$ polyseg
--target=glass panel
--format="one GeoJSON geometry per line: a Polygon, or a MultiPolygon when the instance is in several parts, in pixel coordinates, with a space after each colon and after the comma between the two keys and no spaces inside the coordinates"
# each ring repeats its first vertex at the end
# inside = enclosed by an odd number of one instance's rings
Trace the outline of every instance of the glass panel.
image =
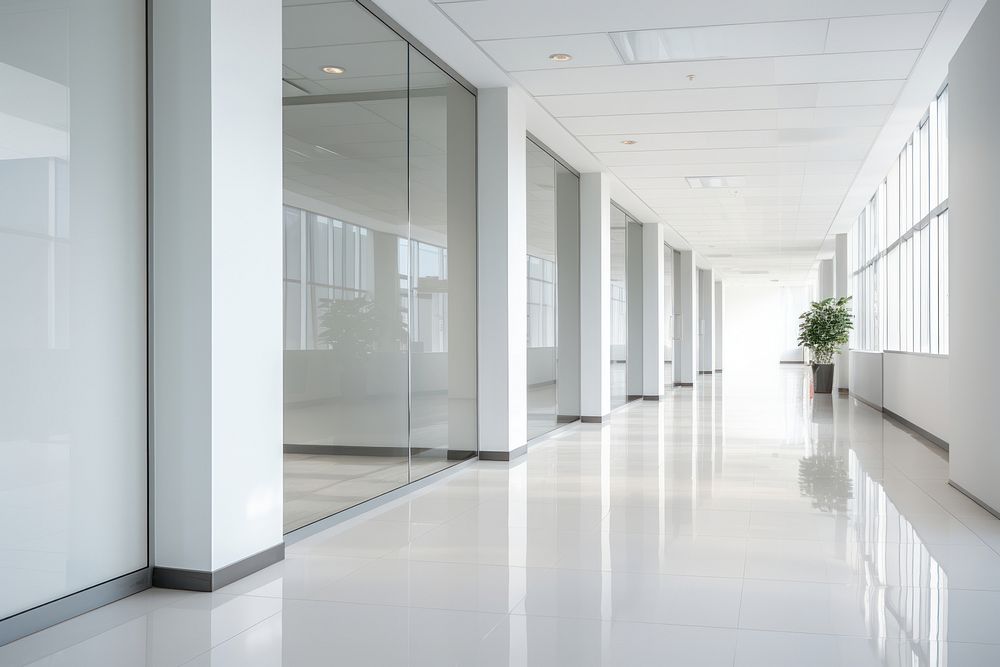
{"type": "Polygon", "coordinates": [[[938,230],[938,219],[934,218],[930,222],[928,234],[929,246],[929,259],[930,263],[929,272],[929,327],[930,341],[929,352],[937,354],[939,350],[939,253],[938,230]]]}
{"type": "Polygon", "coordinates": [[[529,440],[557,427],[557,304],[556,293],[557,241],[555,160],[533,142],[527,141],[527,227],[526,231],[528,276],[527,329],[527,433],[529,440]]]}
{"type": "Polygon", "coordinates": [[[949,354],[949,329],[950,325],[949,308],[950,303],[949,290],[949,212],[945,211],[938,217],[939,231],[939,295],[940,300],[939,309],[939,350],[941,354],[949,354]]]}
{"type": "Polygon", "coordinates": [[[949,137],[948,133],[949,123],[948,101],[949,95],[947,87],[939,97],[937,105],[938,115],[938,170],[939,196],[942,202],[949,198],[949,137]]]}
{"type": "Polygon", "coordinates": [[[416,50],[410,47],[409,154],[410,251],[409,286],[411,482],[476,454],[476,98],[416,50]]]}
{"type": "Polygon", "coordinates": [[[626,234],[627,223],[625,213],[613,205],[611,209],[610,250],[610,316],[611,332],[610,355],[611,364],[610,375],[611,404],[612,408],[625,404],[627,400],[626,370],[628,341],[627,296],[627,280],[626,255],[627,251],[626,234]]]}
{"type": "Polygon", "coordinates": [[[643,338],[642,240],[642,225],[630,219],[627,226],[627,245],[626,258],[627,280],[627,311],[628,323],[627,327],[628,349],[626,354],[627,362],[627,397],[640,397],[643,393],[643,338]]]}
{"type": "MultiPolygon", "coordinates": [[[[299,243],[299,247],[286,247],[286,268],[291,274],[296,255],[305,258],[301,269],[306,277],[301,304],[293,301],[295,283],[286,277],[285,322],[285,528],[287,532],[408,483],[409,477],[408,422],[408,342],[414,326],[409,300],[410,270],[424,270],[431,278],[443,272],[444,241],[429,249],[409,241],[407,83],[407,44],[361,7],[350,4],[351,21],[369,43],[341,46],[357,39],[331,27],[329,47],[349,55],[358,50],[374,50],[373,66],[361,73],[327,74],[302,49],[294,48],[304,37],[286,31],[284,58],[285,93],[284,104],[284,196],[287,220],[294,214],[304,217],[304,234],[286,236],[286,242],[299,243]],[[296,317],[301,331],[286,324],[296,317]]],[[[434,301],[416,314],[427,327],[426,346],[443,345],[445,333],[434,318],[443,304],[434,301]]],[[[284,6],[286,25],[307,25],[300,16],[303,6],[284,6]]],[[[425,143],[413,149],[424,159],[432,160],[433,147],[425,143]]]]}
{"type": "Polygon", "coordinates": [[[146,107],[145,1],[107,0],[100,2],[0,2],[0,99],[0,394],[0,619],[143,568],[147,561],[146,107]]]}

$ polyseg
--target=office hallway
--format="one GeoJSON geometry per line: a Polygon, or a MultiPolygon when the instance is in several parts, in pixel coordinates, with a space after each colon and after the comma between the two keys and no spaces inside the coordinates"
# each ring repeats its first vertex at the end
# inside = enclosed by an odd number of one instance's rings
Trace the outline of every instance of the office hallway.
{"type": "Polygon", "coordinates": [[[1000,664],[1000,522],[947,485],[947,457],[864,405],[841,396],[809,398],[806,368],[786,365],[769,373],[703,376],[694,389],[676,389],[661,402],[637,401],[615,412],[607,425],[574,425],[557,432],[514,463],[473,462],[390,504],[288,546],[286,560],[211,594],[151,589],[0,648],[1,665],[459,665],[655,665],[968,666],[1000,664]]]}

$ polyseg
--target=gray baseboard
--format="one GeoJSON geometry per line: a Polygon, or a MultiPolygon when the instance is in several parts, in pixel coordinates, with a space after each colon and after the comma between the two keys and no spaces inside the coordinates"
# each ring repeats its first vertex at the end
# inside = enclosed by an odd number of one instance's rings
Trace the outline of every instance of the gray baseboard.
{"type": "Polygon", "coordinates": [[[841,387],[838,389],[838,393],[842,395],[849,395],[850,393],[848,388],[841,387]]]}
{"type": "Polygon", "coordinates": [[[854,394],[850,397],[869,407],[877,411],[882,412],[883,410],[882,406],[873,403],[863,398],[856,394],[854,394]]]}
{"type": "Polygon", "coordinates": [[[691,382],[675,382],[674,385],[676,387],[693,387],[695,383],[691,382]]]}
{"type": "Polygon", "coordinates": [[[151,569],[147,567],[19,613],[0,621],[0,646],[52,626],[149,588],[151,583],[151,569]]]}
{"type": "Polygon", "coordinates": [[[479,455],[479,460],[490,461],[510,461],[524,455],[527,451],[527,445],[523,445],[510,451],[498,451],[480,450],[479,455]]]}
{"type": "Polygon", "coordinates": [[[362,446],[319,444],[315,445],[290,443],[283,446],[284,453],[289,454],[338,455],[347,456],[407,457],[410,453],[407,447],[393,446],[362,446]]]}
{"type": "Polygon", "coordinates": [[[579,420],[583,423],[603,423],[609,420],[609,415],[603,415],[601,416],[581,416],[579,420]]]}
{"type": "Polygon", "coordinates": [[[646,395],[642,397],[644,401],[660,401],[664,398],[663,397],[659,395],[646,395]]]}
{"type": "Polygon", "coordinates": [[[705,375],[712,374],[715,372],[711,370],[699,370],[698,373],[700,375],[705,375]]]}
{"type": "Polygon", "coordinates": [[[283,542],[215,571],[207,571],[162,567],[153,567],[152,582],[153,587],[206,592],[214,591],[284,559],[285,544],[283,542]]]}
{"type": "Polygon", "coordinates": [[[949,451],[949,443],[941,438],[897,414],[883,407],[882,413],[893,421],[897,422],[929,442],[946,451],[949,451]]]}
{"type": "Polygon", "coordinates": [[[564,424],[575,422],[581,419],[579,415],[557,415],[557,423],[564,424]]]}
{"type": "Polygon", "coordinates": [[[806,363],[803,361],[779,361],[779,364],[797,364],[801,365],[806,363]]]}
{"type": "Polygon", "coordinates": [[[948,484],[960,492],[995,517],[1000,519],[1000,511],[995,509],[967,490],[960,485],[949,479],[948,484]]]}

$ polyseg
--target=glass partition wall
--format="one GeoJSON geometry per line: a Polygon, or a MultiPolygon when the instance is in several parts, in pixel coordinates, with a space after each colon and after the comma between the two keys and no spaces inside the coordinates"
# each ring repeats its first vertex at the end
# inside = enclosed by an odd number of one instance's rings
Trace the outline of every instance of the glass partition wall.
{"type": "Polygon", "coordinates": [[[527,172],[526,194],[527,198],[526,260],[527,268],[527,438],[532,439],[552,430],[560,424],[578,419],[579,413],[579,177],[564,166],[533,141],[527,140],[527,172]]]}
{"type": "Polygon", "coordinates": [[[0,2],[0,314],[0,644],[38,621],[4,619],[90,588],[90,595],[65,604],[49,618],[108,599],[94,587],[147,567],[146,57],[145,3],[140,0],[0,2]]]}
{"type": "Polygon", "coordinates": [[[642,395],[642,226],[615,205],[611,206],[610,251],[611,261],[610,279],[611,369],[610,376],[612,409],[642,395]]]}
{"type": "Polygon", "coordinates": [[[399,487],[474,455],[476,448],[476,323],[475,96],[354,1],[284,7],[284,103],[285,387],[285,531],[293,530],[399,487]]]}

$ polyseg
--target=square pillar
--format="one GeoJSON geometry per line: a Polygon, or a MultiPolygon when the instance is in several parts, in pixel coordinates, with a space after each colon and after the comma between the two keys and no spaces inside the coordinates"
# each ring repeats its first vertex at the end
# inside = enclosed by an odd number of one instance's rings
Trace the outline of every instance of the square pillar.
{"type": "Polygon", "coordinates": [[[721,281],[715,281],[715,311],[714,332],[715,358],[714,369],[717,374],[723,371],[723,348],[724,334],[723,330],[724,312],[724,283],[721,281]]]}
{"type": "MultiPolygon", "coordinates": [[[[851,295],[851,278],[848,254],[848,235],[844,233],[835,235],[834,280],[834,296],[838,298],[851,295]]],[[[849,388],[850,372],[850,366],[849,343],[841,347],[841,354],[836,358],[834,386],[841,391],[847,392],[849,388]]]]}
{"type": "Polygon", "coordinates": [[[715,366],[715,331],[714,327],[715,315],[715,289],[714,272],[710,269],[699,269],[697,274],[698,292],[698,333],[700,337],[698,351],[698,374],[710,374],[714,372],[715,366]]]}
{"type": "Polygon", "coordinates": [[[643,224],[642,254],[643,290],[643,395],[645,400],[660,400],[664,392],[664,324],[665,320],[664,305],[664,240],[662,227],[659,223],[643,224]]]}
{"type": "Polygon", "coordinates": [[[602,422],[610,412],[610,232],[611,228],[609,179],[605,173],[583,173],[580,178],[580,272],[581,420],[585,422],[602,422]]]}
{"type": "Polygon", "coordinates": [[[697,280],[695,257],[691,250],[680,251],[676,269],[675,330],[675,350],[674,355],[675,373],[675,386],[693,386],[698,367],[697,280]]]}
{"type": "Polygon", "coordinates": [[[150,3],[151,205],[151,364],[153,503],[153,585],[196,590],[213,590],[283,557],[282,361],[282,193],[281,4],[265,0],[154,0],[150,3]]]}
{"type": "Polygon", "coordinates": [[[516,91],[506,88],[479,90],[478,101],[478,310],[478,400],[480,458],[488,460],[509,460],[526,452],[527,426],[526,384],[527,380],[526,205],[526,127],[524,103],[516,91]]]}
{"type": "Polygon", "coordinates": [[[818,300],[835,297],[834,259],[829,259],[820,260],[818,275],[818,300]]]}

